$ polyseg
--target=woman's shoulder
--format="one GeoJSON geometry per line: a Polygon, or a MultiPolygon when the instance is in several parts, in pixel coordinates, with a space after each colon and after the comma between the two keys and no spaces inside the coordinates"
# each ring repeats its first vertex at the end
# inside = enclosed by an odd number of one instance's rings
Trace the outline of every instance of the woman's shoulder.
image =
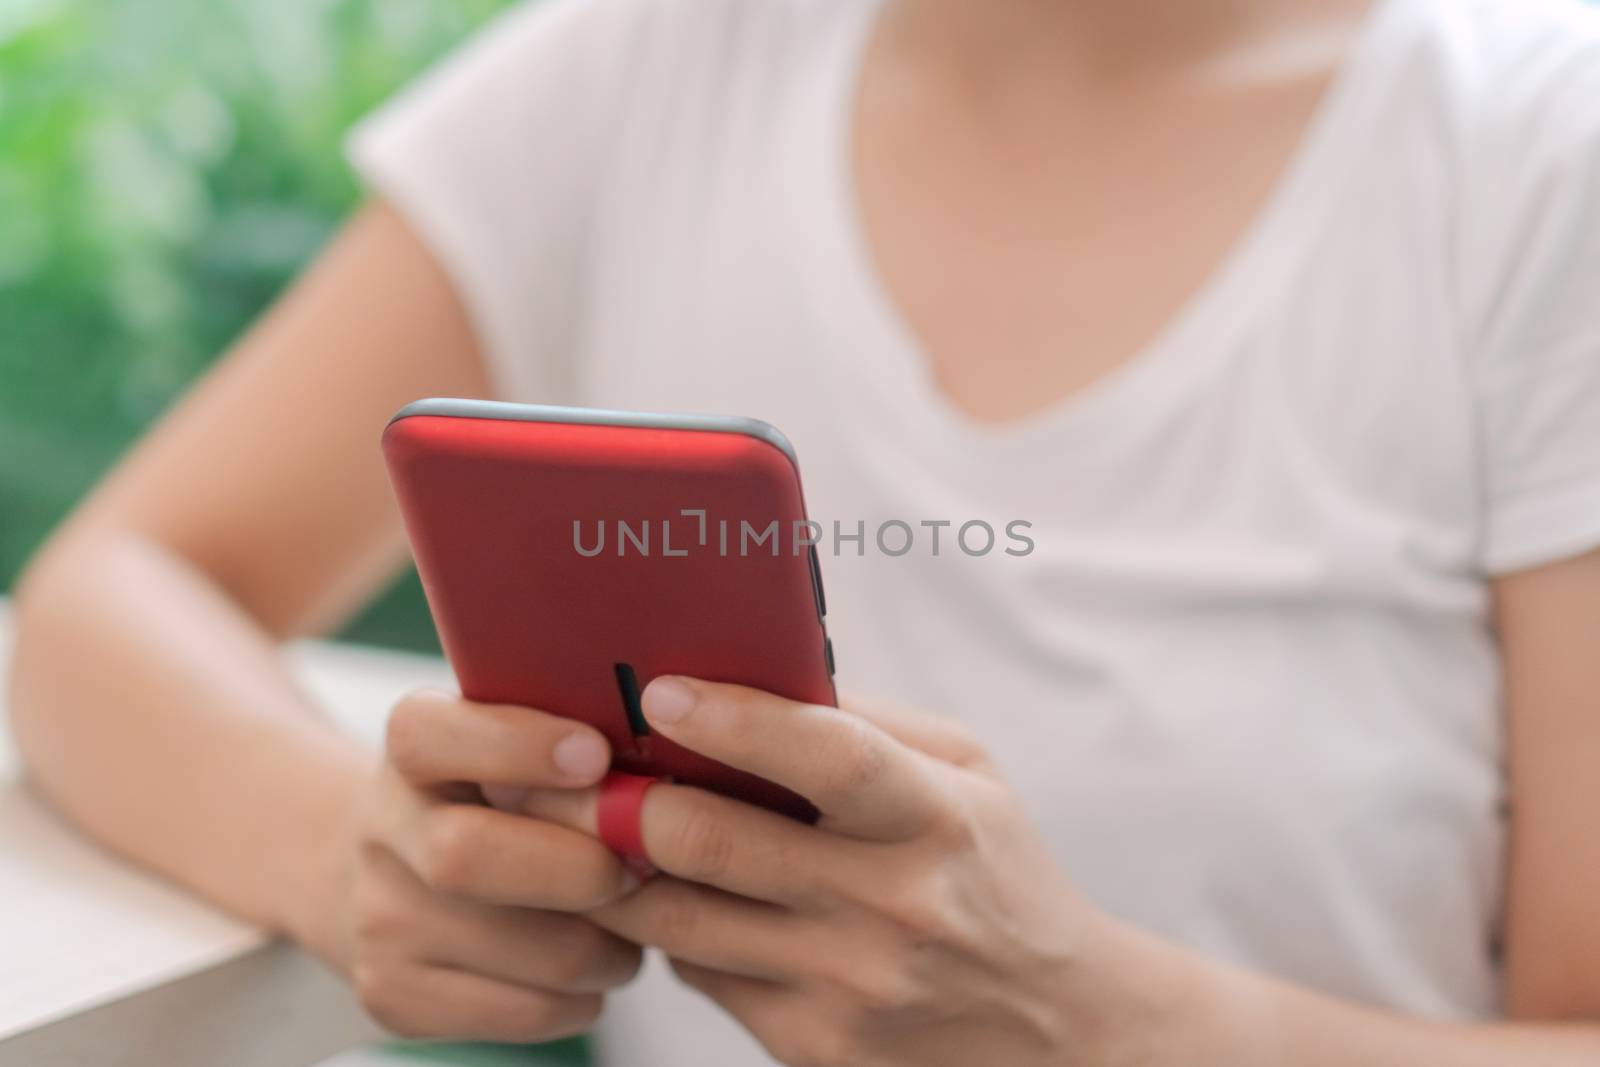
{"type": "Polygon", "coordinates": [[[681,122],[688,111],[736,111],[753,99],[770,99],[785,87],[805,82],[811,60],[864,0],[522,0],[461,54],[457,67],[471,69],[484,54],[498,53],[513,92],[526,88],[519,79],[544,86],[544,100],[562,96],[600,126],[647,126],[656,121],[681,122]],[[539,67],[554,68],[541,78],[539,67]]]}
{"type": "Polygon", "coordinates": [[[1600,6],[1589,0],[1424,0],[1433,17],[1466,29],[1476,37],[1480,47],[1490,54],[1530,56],[1580,52],[1593,48],[1600,39],[1600,6]]]}
{"type": "Polygon", "coordinates": [[[483,182],[498,178],[517,197],[530,177],[538,176],[547,195],[563,174],[579,185],[590,185],[615,148],[641,144],[659,152],[695,150],[690,137],[660,137],[662,129],[689,131],[718,127],[728,114],[749,111],[749,100],[771,98],[775,87],[800,86],[814,42],[825,39],[841,13],[866,0],[525,0],[507,9],[466,44],[358,125],[349,141],[357,170],[410,173],[425,165],[446,170],[468,166],[483,182]],[[398,156],[395,166],[383,166],[385,158],[398,156]]]}
{"type": "MultiPolygon", "coordinates": [[[[1452,180],[1442,187],[1451,208],[1461,311],[1483,376],[1502,395],[1490,420],[1504,438],[1515,428],[1558,427],[1563,421],[1586,424],[1593,419],[1600,340],[1593,313],[1592,281],[1600,272],[1600,5],[1585,0],[1385,0],[1412,4],[1426,15],[1413,65],[1432,85],[1425,97],[1430,145],[1444,146],[1452,180]],[[1547,380],[1564,383],[1535,400],[1531,391],[1547,380]]],[[[1533,445],[1526,445],[1516,465],[1538,472],[1533,445]]],[[[1568,449],[1570,460],[1592,447],[1592,437],[1568,449]]]]}
{"type": "Polygon", "coordinates": [[[1440,161],[1454,176],[1462,227],[1484,235],[1498,231],[1509,243],[1536,228],[1536,221],[1558,215],[1568,220],[1591,222],[1600,210],[1600,4],[1582,0],[1378,0],[1396,6],[1410,30],[1400,76],[1403,96],[1390,111],[1410,139],[1409,159],[1425,147],[1443,155],[1440,161]]]}
{"type": "MultiPolygon", "coordinates": [[[[730,80],[753,80],[770,85],[788,72],[804,72],[814,49],[832,37],[833,30],[866,0],[545,0],[549,2],[614,5],[622,18],[632,20],[637,44],[636,57],[649,60],[655,73],[674,83],[714,83],[722,90],[730,80]]],[[[724,97],[721,106],[728,107],[734,102],[724,97]]]]}
{"type": "Polygon", "coordinates": [[[747,60],[779,50],[790,51],[825,30],[865,0],[523,0],[522,15],[533,21],[559,16],[621,47],[613,55],[618,59],[654,56],[663,60],[747,60]]]}
{"type": "Polygon", "coordinates": [[[1562,118],[1580,122],[1600,114],[1600,4],[1582,0],[1379,0],[1412,6],[1424,31],[1417,35],[1420,58],[1450,93],[1465,121],[1489,125],[1562,118]]]}

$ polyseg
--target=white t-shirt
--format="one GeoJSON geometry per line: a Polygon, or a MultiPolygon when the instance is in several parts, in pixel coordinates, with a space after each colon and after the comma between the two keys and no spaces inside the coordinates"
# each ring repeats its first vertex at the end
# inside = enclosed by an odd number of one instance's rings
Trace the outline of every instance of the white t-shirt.
{"type": "MultiPolygon", "coordinates": [[[[777,424],[797,445],[813,515],[826,527],[823,564],[841,680],[962,717],[985,739],[1069,874],[1104,908],[1205,952],[1346,997],[1436,1018],[1494,1013],[1505,797],[1497,658],[1486,616],[1486,578],[1600,545],[1600,22],[1569,0],[1381,0],[1271,199],[1209,282],[1151,346],[1102,380],[1035,415],[997,426],[967,419],[939,393],[863,248],[845,154],[851,92],[876,0],[553,0],[515,12],[360,128],[350,146],[358,171],[418,229],[459,287],[505,399],[754,415],[777,424]],[[918,541],[905,556],[886,556],[872,534],[888,519],[910,522],[918,541]],[[987,520],[1000,538],[986,556],[960,551],[956,527],[987,520]],[[1027,520],[1034,551],[1008,556],[1005,525],[1027,520]],[[833,552],[831,522],[868,536],[833,552]],[[924,521],[949,520],[936,556],[924,521]]],[[[735,1027],[657,967],[613,1001],[602,1045],[615,1064],[736,1067],[767,1061],[735,1027]]]]}

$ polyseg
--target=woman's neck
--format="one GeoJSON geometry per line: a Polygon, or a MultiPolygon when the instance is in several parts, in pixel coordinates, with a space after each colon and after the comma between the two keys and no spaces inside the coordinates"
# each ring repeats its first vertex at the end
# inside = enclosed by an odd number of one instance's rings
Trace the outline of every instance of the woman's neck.
{"type": "Polygon", "coordinates": [[[1321,51],[1322,42],[1347,36],[1351,25],[1375,0],[933,0],[889,0],[879,32],[894,42],[895,50],[910,49],[967,77],[982,81],[1033,73],[1117,83],[1204,68],[1247,73],[1254,68],[1292,66],[1300,55],[1321,51]]]}

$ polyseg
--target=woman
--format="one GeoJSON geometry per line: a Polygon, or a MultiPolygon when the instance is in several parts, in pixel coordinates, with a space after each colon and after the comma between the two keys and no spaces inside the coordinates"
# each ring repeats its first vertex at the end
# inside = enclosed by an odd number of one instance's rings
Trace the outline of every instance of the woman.
{"type": "Polygon", "coordinates": [[[377,1018],[404,1034],[536,1040],[587,1028],[652,945],[674,961],[611,998],[603,1047],[609,1063],[692,1064],[795,1064],[1588,1064],[1600,1061],[1600,656],[1600,176],[1600,26],[1564,0],[1005,0],[555,0],[517,13],[358,131],[352,156],[375,196],[303,280],[71,519],[30,568],[19,593],[15,731],[44,791],[112,847],[307,945],[350,976],[377,1018]],[[670,785],[650,791],[642,829],[662,876],[639,888],[592,836],[592,789],[609,757],[599,736],[549,715],[424,692],[398,705],[381,758],[333,733],[278,666],[276,642],[333,626],[392,574],[405,553],[374,442],[395,407],[430,393],[759,415],[797,443],[815,515],[843,524],[1030,521],[1027,556],[861,552],[848,540],[824,558],[842,680],[925,710],[818,710],[696,680],[658,679],[645,696],[657,730],[814,796],[827,817],[813,830],[670,785]]]}

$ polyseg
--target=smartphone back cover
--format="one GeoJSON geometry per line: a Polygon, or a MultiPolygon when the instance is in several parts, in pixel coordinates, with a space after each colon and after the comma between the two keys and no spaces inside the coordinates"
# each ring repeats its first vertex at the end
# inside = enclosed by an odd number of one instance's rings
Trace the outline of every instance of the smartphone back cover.
{"type": "Polygon", "coordinates": [[[675,778],[809,820],[816,812],[802,797],[650,734],[628,698],[661,674],[678,674],[749,686],[808,703],[835,703],[814,550],[796,547],[795,523],[806,519],[798,471],[789,455],[769,441],[745,432],[638,425],[604,425],[402,413],[383,434],[385,456],[436,627],[466,698],[527,706],[591,723],[611,740],[618,770],[675,778]],[[758,534],[777,522],[776,544],[741,537],[744,522],[758,534]]]}

